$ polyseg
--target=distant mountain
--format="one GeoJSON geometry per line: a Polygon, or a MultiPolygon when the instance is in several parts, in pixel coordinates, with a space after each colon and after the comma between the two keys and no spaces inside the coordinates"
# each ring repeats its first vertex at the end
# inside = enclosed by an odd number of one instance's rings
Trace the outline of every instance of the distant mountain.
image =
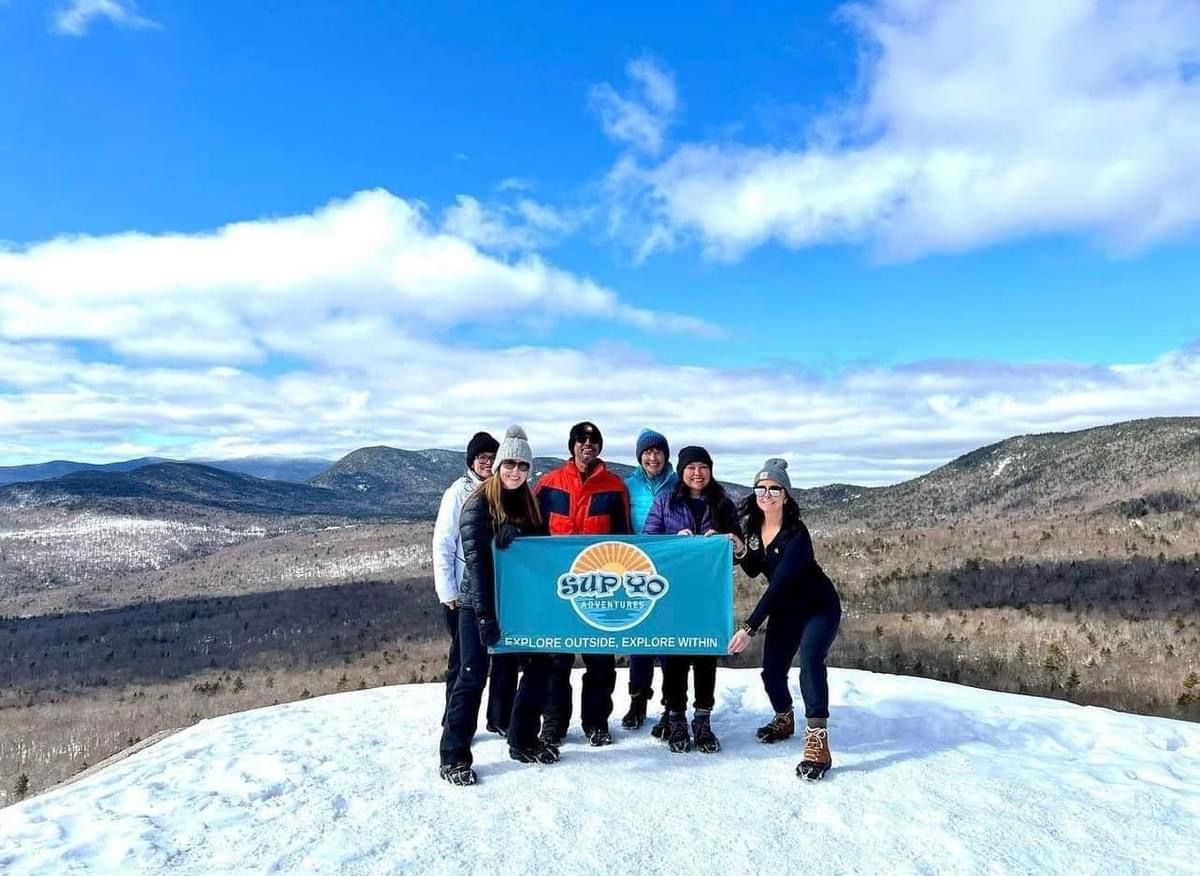
{"type": "MultiPolygon", "coordinates": [[[[329,460],[313,457],[298,457],[252,456],[227,460],[213,459],[192,459],[184,461],[268,479],[297,483],[302,483],[331,466],[329,460]]],[[[95,464],[61,460],[44,463],[0,467],[0,486],[13,483],[33,482],[55,478],[81,471],[130,472],[157,463],[178,462],[172,459],[160,457],[144,457],[106,464],[95,464]]]]}
{"type": "Polygon", "coordinates": [[[152,514],[161,507],[182,504],[249,513],[291,514],[374,515],[379,509],[359,498],[303,485],[263,479],[199,464],[168,462],[147,465],[130,472],[81,470],[54,479],[0,486],[0,505],[20,506],[61,505],[74,508],[83,507],[116,508],[152,514]]]}
{"type": "Polygon", "coordinates": [[[154,457],[145,457],[106,464],[96,464],[59,460],[43,463],[13,466],[0,466],[0,486],[12,483],[37,481],[64,476],[79,471],[87,470],[117,472],[127,472],[155,463],[169,461],[164,458],[154,457]]]}
{"type": "Polygon", "coordinates": [[[256,477],[293,483],[304,483],[316,475],[327,470],[333,464],[331,460],[314,457],[302,457],[294,458],[270,456],[252,456],[226,460],[216,459],[194,459],[189,461],[228,471],[246,474],[256,477]]]}
{"type": "Polygon", "coordinates": [[[1132,515],[1157,508],[1183,510],[1196,507],[1200,492],[1200,417],[1138,420],[1073,432],[1018,436],[972,451],[925,475],[900,484],[881,488],[827,487],[802,492],[801,503],[811,515],[829,521],[870,520],[874,525],[929,525],[964,517],[1036,516],[1089,511],[1112,506],[1132,515]]]}
{"type": "MultiPolygon", "coordinates": [[[[836,484],[795,492],[806,518],[825,523],[849,523],[885,527],[910,525],[931,526],[959,518],[1048,516],[1107,508],[1132,517],[1164,510],[1200,510],[1200,418],[1171,418],[1134,421],[1075,432],[1019,436],[975,450],[928,474],[897,485],[873,488],[836,484]]],[[[433,518],[445,488],[464,472],[463,452],[437,449],[414,451],[378,446],[358,449],[309,477],[306,483],[288,483],[290,479],[324,465],[321,460],[253,458],[200,465],[143,459],[101,466],[64,462],[0,469],[0,475],[49,478],[56,467],[78,467],[62,476],[0,487],[0,501],[40,504],[68,502],[80,506],[120,501],[172,502],[263,513],[384,515],[420,519],[433,518]],[[273,475],[276,481],[241,473],[246,470],[273,475]]],[[[533,480],[564,462],[556,457],[536,457],[533,480]]],[[[724,483],[735,500],[748,494],[748,486],[724,483]]],[[[608,462],[611,471],[626,477],[633,467],[608,462]]]]}

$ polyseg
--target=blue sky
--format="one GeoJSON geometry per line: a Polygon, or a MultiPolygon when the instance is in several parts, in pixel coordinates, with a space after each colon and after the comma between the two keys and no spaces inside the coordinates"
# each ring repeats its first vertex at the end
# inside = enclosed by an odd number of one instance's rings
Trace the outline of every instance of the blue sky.
{"type": "Polygon", "coordinates": [[[0,15],[0,353],[1,465],[61,456],[102,460],[145,452],[341,454],[367,443],[455,447],[475,429],[521,420],[549,453],[576,418],[600,421],[624,457],[639,426],[656,425],[720,450],[736,473],[767,455],[788,454],[804,483],[896,481],[1007,435],[1197,411],[1200,193],[1200,10],[1195,2],[1030,4],[1022,11],[987,3],[725,4],[686,11],[614,5],[564,9],[336,2],[295,4],[8,0],[0,15]]]}

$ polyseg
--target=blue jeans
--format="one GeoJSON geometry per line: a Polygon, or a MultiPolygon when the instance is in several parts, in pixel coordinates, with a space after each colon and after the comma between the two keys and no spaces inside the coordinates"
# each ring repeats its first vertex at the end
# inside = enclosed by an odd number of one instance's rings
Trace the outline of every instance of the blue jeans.
{"type": "Polygon", "coordinates": [[[794,620],[790,619],[780,622],[771,617],[765,636],[761,677],[772,706],[777,713],[789,711],[794,705],[788,685],[788,674],[795,655],[800,654],[800,683],[806,718],[829,718],[827,670],[825,660],[837,633],[841,615],[840,607],[835,607],[824,612],[794,620]]]}

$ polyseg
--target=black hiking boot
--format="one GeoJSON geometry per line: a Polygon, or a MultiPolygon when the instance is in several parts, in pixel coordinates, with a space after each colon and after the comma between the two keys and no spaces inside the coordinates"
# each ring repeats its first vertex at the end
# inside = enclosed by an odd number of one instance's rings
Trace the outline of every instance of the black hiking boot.
{"type": "Polygon", "coordinates": [[[591,746],[596,747],[606,746],[612,744],[613,740],[607,725],[603,726],[584,730],[591,746]]]}
{"type": "Polygon", "coordinates": [[[777,713],[769,723],[757,729],[756,734],[759,740],[764,743],[771,744],[790,738],[795,732],[795,725],[794,712],[790,710],[782,713],[777,713]]]}
{"type": "Polygon", "coordinates": [[[671,753],[684,753],[691,750],[692,742],[689,735],[687,719],[684,713],[670,713],[668,724],[668,734],[667,739],[671,753]]]}
{"type": "Polygon", "coordinates": [[[545,743],[538,739],[531,748],[524,749],[510,746],[509,751],[510,758],[522,763],[550,764],[557,763],[560,759],[559,751],[557,747],[545,743]]]}
{"type": "Polygon", "coordinates": [[[499,727],[489,720],[486,724],[486,730],[491,733],[494,733],[502,737],[507,737],[507,729],[499,727]]]}
{"type": "Polygon", "coordinates": [[[566,734],[558,728],[556,724],[546,721],[543,725],[539,734],[539,738],[542,743],[556,748],[561,747],[565,739],[566,734]]]}
{"type": "Polygon", "coordinates": [[[623,717],[621,723],[622,727],[626,729],[638,729],[642,727],[647,715],[647,705],[650,694],[646,691],[637,691],[632,694],[630,707],[628,711],[623,717]]]}
{"type": "Polygon", "coordinates": [[[715,753],[720,751],[720,742],[711,729],[709,713],[699,713],[695,715],[691,725],[695,748],[702,753],[715,753]]]}
{"type": "Polygon", "coordinates": [[[666,741],[669,735],[669,716],[668,711],[664,710],[659,720],[651,730],[651,735],[656,738],[666,741]]]}
{"type": "Polygon", "coordinates": [[[442,779],[453,785],[464,786],[474,785],[478,781],[477,776],[470,764],[464,763],[450,765],[444,764],[440,766],[439,774],[442,779]]]}

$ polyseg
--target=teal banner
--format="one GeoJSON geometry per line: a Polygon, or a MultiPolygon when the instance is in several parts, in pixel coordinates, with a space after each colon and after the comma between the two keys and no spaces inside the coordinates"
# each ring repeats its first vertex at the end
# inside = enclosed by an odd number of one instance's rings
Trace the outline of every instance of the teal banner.
{"type": "Polygon", "coordinates": [[[516,539],[506,551],[494,550],[498,613],[502,637],[494,653],[545,652],[723,655],[733,628],[732,544],[723,536],[564,536],[516,539]]]}

